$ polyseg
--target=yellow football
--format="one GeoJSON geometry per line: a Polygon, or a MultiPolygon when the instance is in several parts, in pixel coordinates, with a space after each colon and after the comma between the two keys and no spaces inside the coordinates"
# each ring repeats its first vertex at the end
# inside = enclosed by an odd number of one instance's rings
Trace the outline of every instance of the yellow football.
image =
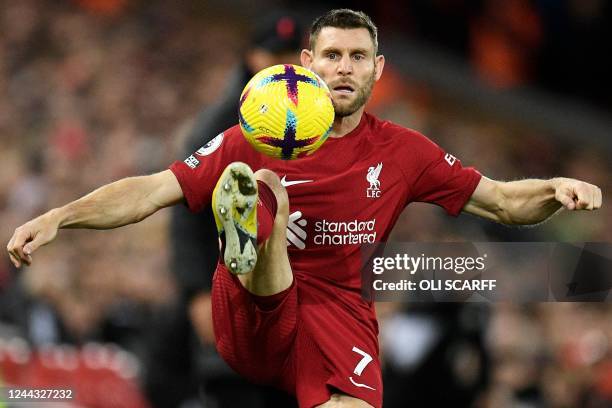
{"type": "Polygon", "coordinates": [[[277,158],[288,160],[299,158],[314,153],[324,142],[330,133],[334,118],[334,110],[329,89],[323,80],[313,72],[301,66],[286,64],[272,66],[257,73],[248,83],[242,92],[239,104],[239,121],[242,132],[249,143],[259,152],[277,158]]]}

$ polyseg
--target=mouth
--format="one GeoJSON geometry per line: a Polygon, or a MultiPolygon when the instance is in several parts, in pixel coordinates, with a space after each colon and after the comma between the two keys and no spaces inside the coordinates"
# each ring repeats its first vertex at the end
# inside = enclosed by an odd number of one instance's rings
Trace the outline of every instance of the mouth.
{"type": "Polygon", "coordinates": [[[355,91],[353,87],[347,84],[341,84],[343,85],[338,85],[332,88],[334,92],[342,94],[349,95],[351,94],[355,91]]]}

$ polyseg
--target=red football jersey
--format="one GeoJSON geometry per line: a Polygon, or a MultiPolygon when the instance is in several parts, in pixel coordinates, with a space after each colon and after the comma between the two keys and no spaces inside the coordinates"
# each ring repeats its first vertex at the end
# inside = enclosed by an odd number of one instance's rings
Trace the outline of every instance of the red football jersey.
{"type": "Polygon", "coordinates": [[[458,215],[478,184],[481,176],[475,169],[462,167],[459,160],[444,151],[423,135],[390,122],[380,120],[366,113],[353,131],[341,138],[329,138],[317,152],[307,157],[291,161],[275,159],[256,152],[243,137],[237,125],[218,136],[185,160],[173,163],[170,168],[176,176],[183,190],[189,208],[195,212],[210,204],[213,189],[221,173],[228,164],[235,161],[245,162],[255,171],[261,168],[267,168],[277,173],[287,190],[290,203],[290,216],[287,233],[288,252],[295,278],[305,287],[313,286],[335,297],[342,303],[348,302],[350,314],[375,324],[372,306],[361,300],[360,244],[385,241],[404,207],[412,201],[433,203],[442,206],[450,215],[458,215]]]}

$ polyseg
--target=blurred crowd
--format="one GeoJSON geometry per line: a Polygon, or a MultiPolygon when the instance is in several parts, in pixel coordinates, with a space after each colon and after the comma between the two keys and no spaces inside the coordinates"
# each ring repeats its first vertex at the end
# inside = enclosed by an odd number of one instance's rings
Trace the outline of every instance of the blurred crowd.
{"type": "MultiPolygon", "coordinates": [[[[44,211],[63,204],[115,179],[162,170],[179,157],[182,138],[199,108],[213,103],[223,91],[224,82],[246,40],[248,16],[230,18],[217,2],[183,2],[104,0],[46,1],[24,0],[0,5],[0,164],[0,241],[7,242],[15,227],[44,211]]],[[[588,407],[609,406],[612,402],[612,307],[602,304],[466,305],[435,305],[424,311],[422,306],[380,304],[381,336],[386,373],[393,373],[386,385],[389,401],[397,394],[420,384],[413,373],[424,369],[432,380],[421,385],[426,392],[444,389],[447,380],[466,391],[465,404],[481,406],[588,407]],[[428,357],[435,348],[435,338],[451,337],[465,333],[444,352],[428,357]],[[447,377],[436,377],[438,364],[446,364],[447,377]],[[411,344],[414,354],[404,355],[411,344]]],[[[112,231],[61,231],[61,238],[37,252],[33,266],[16,271],[5,256],[0,263],[0,339],[24,338],[33,349],[56,344],[84,345],[92,342],[117,344],[141,361],[146,357],[147,337],[154,336],[151,320],[158,308],[176,298],[176,286],[168,266],[168,213],[163,211],[142,223],[112,231]]],[[[538,228],[510,229],[465,216],[453,220],[432,206],[412,205],[404,212],[390,239],[408,241],[612,241],[612,210],[606,192],[610,190],[611,152],[581,143],[560,143],[553,134],[536,131],[521,123],[506,123],[470,108],[469,101],[452,100],[445,93],[394,69],[392,60],[368,107],[379,116],[425,133],[444,148],[491,178],[550,177],[561,175],[588,180],[604,190],[604,208],[596,214],[561,214],[538,228]]],[[[500,88],[537,85],[609,107],[609,71],[598,77],[600,48],[591,43],[604,40],[609,3],[597,0],[535,1],[481,1],[469,8],[460,1],[413,1],[405,8],[392,1],[364,5],[384,31],[399,27],[399,19],[412,22],[406,34],[447,47],[465,56],[485,82],[500,88]]],[[[0,342],[0,361],[7,359],[1,350],[9,343],[0,342]]]]}
{"type": "MultiPolygon", "coordinates": [[[[29,219],[45,210],[68,202],[100,185],[123,177],[150,173],[164,169],[175,157],[180,125],[198,110],[200,105],[210,103],[222,90],[223,74],[233,62],[234,51],[240,44],[235,30],[190,16],[190,10],[177,10],[160,2],[130,17],[127,10],[121,19],[110,14],[113,9],[98,11],[93,1],[90,8],[69,2],[48,2],[26,1],[3,5],[1,10],[0,61],[0,125],[3,143],[0,151],[3,173],[0,189],[2,238],[9,237],[13,226],[29,219]],[[222,40],[228,47],[215,47],[222,40]]],[[[172,296],[172,286],[166,266],[166,229],[164,213],[145,223],[126,228],[121,232],[94,233],[70,232],[49,252],[43,249],[33,267],[24,272],[22,280],[28,291],[56,305],[74,338],[79,339],[92,332],[117,298],[146,303],[160,303],[172,296]]],[[[14,273],[3,262],[2,275],[6,284],[14,273]]]]}
{"type": "Polygon", "coordinates": [[[612,62],[601,45],[601,41],[611,36],[612,5],[606,0],[419,0],[402,1],[391,0],[379,2],[362,1],[363,7],[369,7],[385,24],[406,34],[453,51],[469,60],[477,73],[491,86],[502,89],[534,84],[554,92],[568,94],[585,102],[607,108],[612,107],[612,99],[608,91],[612,80],[608,73],[612,67],[612,62]]]}

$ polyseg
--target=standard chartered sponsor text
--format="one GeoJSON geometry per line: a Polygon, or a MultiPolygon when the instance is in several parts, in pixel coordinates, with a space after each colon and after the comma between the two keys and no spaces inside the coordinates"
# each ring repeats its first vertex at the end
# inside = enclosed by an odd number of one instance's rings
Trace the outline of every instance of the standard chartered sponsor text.
{"type": "Polygon", "coordinates": [[[316,221],[314,225],[315,234],[313,238],[315,245],[341,245],[352,244],[375,243],[377,234],[375,230],[376,218],[368,221],[361,221],[355,220],[348,222],[332,222],[325,220],[316,221]]]}

